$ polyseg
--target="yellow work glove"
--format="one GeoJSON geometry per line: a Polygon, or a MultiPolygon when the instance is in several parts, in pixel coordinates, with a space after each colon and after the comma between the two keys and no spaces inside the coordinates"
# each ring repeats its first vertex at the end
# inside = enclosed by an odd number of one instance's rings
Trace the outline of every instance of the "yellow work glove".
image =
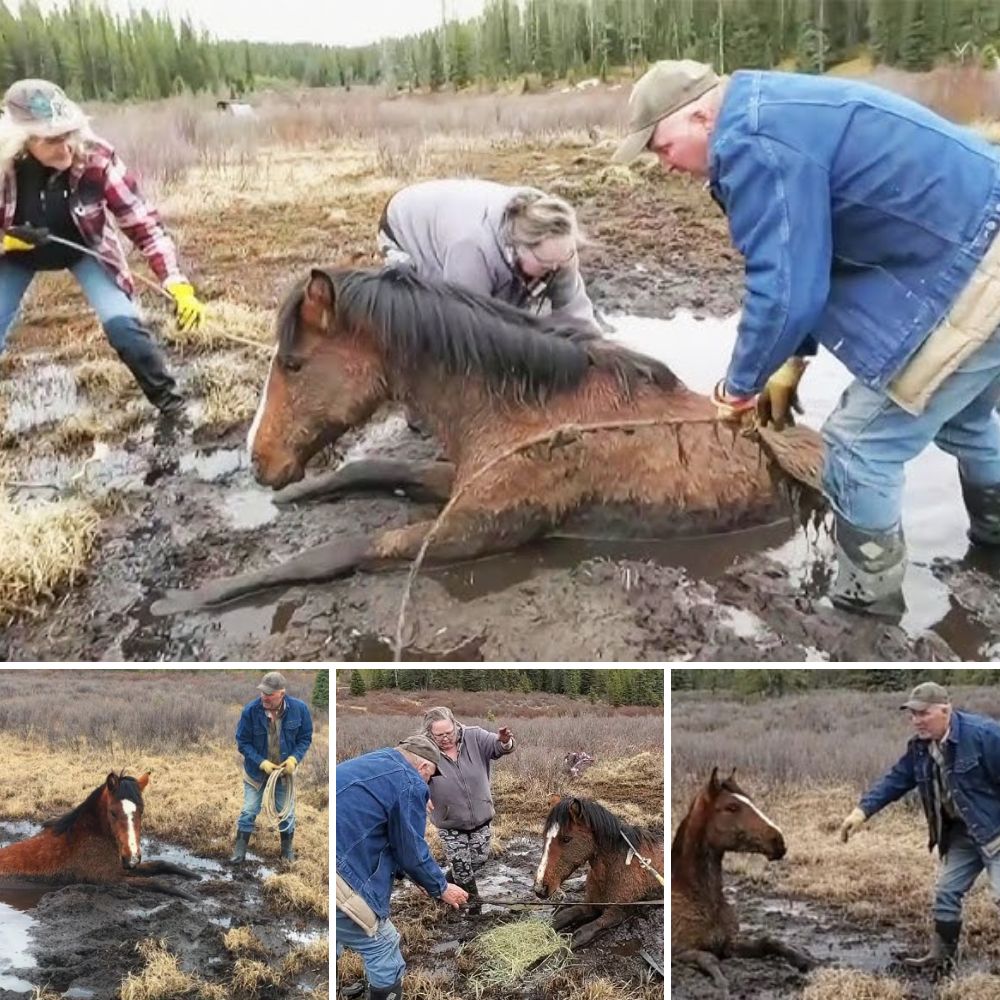
{"type": "Polygon", "coordinates": [[[261,763],[260,768],[265,774],[269,775],[273,772],[280,769],[283,766],[280,764],[276,764],[268,760],[265,760],[261,763]]]}
{"type": "Polygon", "coordinates": [[[289,756],[283,763],[284,771],[286,775],[291,775],[295,771],[298,762],[294,756],[289,756]]]}
{"type": "Polygon", "coordinates": [[[745,417],[754,410],[756,396],[742,397],[730,395],[725,389],[725,380],[721,380],[716,384],[711,401],[715,404],[718,418],[723,421],[735,423],[741,423],[745,417]]]}
{"type": "Polygon", "coordinates": [[[860,807],[856,807],[846,818],[843,822],[840,829],[840,838],[842,842],[847,843],[850,836],[861,828],[868,818],[860,807]]]}
{"type": "Polygon", "coordinates": [[[776,430],[781,431],[787,426],[794,426],[793,410],[801,415],[804,411],[798,399],[798,386],[808,363],[805,359],[798,357],[791,357],[767,381],[764,388],[757,398],[757,414],[760,427],[772,424],[776,430]]]}
{"type": "Polygon", "coordinates": [[[192,284],[185,282],[179,282],[166,286],[166,290],[175,301],[176,316],[178,328],[182,331],[186,332],[196,328],[201,324],[205,313],[205,306],[196,298],[192,284]]]}
{"type": "Polygon", "coordinates": [[[2,249],[3,253],[30,251],[48,242],[49,232],[47,228],[28,225],[16,225],[9,228],[2,238],[2,249]]]}
{"type": "Polygon", "coordinates": [[[34,244],[29,243],[9,234],[4,234],[2,241],[2,249],[4,253],[15,251],[30,251],[35,249],[34,244]]]}

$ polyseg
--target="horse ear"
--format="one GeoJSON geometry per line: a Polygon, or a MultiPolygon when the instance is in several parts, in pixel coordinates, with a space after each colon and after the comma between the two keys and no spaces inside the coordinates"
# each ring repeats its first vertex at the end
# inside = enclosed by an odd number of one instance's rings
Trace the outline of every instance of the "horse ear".
{"type": "Polygon", "coordinates": [[[713,768],[708,784],[710,791],[714,794],[718,793],[721,787],[718,777],[718,768],[717,766],[713,768]]]}
{"type": "Polygon", "coordinates": [[[549,796],[548,801],[549,806],[553,807],[558,804],[561,800],[561,796],[555,793],[554,793],[549,796]]]}
{"type": "Polygon", "coordinates": [[[735,782],[737,772],[737,768],[735,766],[731,772],[729,776],[726,780],[729,782],[735,782]]]}
{"type": "Polygon", "coordinates": [[[332,308],[336,295],[332,279],[326,272],[321,269],[313,268],[310,273],[310,278],[306,288],[306,297],[309,302],[323,309],[332,308]]]}
{"type": "Polygon", "coordinates": [[[114,772],[110,772],[107,777],[106,782],[106,786],[110,792],[114,792],[117,790],[119,782],[118,776],[114,772]]]}
{"type": "Polygon", "coordinates": [[[574,798],[570,804],[569,811],[572,818],[579,820],[582,815],[582,807],[579,799],[574,798]]]}
{"type": "Polygon", "coordinates": [[[139,786],[140,791],[145,790],[149,782],[151,772],[147,771],[140,776],[137,780],[138,788],[139,786]]]}

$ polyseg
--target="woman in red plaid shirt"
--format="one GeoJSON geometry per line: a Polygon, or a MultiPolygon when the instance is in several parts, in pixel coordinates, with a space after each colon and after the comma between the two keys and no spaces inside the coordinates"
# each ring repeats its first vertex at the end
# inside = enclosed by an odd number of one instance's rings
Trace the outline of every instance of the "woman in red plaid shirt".
{"type": "Polygon", "coordinates": [[[139,250],[175,303],[178,325],[185,331],[199,325],[205,311],[179,267],[176,248],[153,207],[142,197],[135,179],[112,148],[90,130],[87,115],[57,86],[49,81],[28,79],[13,83],[4,95],[0,123],[0,230],[3,234],[0,261],[0,351],[25,293],[37,272],[67,269],[73,273],[98,316],[111,345],[131,371],[147,398],[165,415],[178,416],[185,405],[134,300],[134,285],[113,220],[139,250]],[[57,242],[47,242],[32,231],[40,229],[98,252],[102,261],[57,242]]]}

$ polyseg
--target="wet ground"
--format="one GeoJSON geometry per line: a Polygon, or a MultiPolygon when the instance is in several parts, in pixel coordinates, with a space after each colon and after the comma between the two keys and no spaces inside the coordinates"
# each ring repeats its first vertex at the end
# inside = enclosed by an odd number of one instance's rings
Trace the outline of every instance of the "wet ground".
{"type": "MultiPolygon", "coordinates": [[[[639,659],[935,660],[1000,658],[1000,555],[969,550],[954,461],[932,448],[909,467],[903,520],[912,558],[906,586],[908,612],[900,624],[865,620],[834,610],[823,597],[833,569],[829,537],[788,520],[746,532],[669,542],[548,539],[512,553],[450,567],[423,570],[412,595],[404,655],[408,659],[626,660],[639,659]]],[[[24,457],[17,468],[21,496],[50,496],[75,476],[92,496],[114,491],[91,572],[52,613],[14,624],[0,639],[0,657],[15,659],[320,659],[373,660],[389,658],[406,572],[399,569],[261,595],[212,612],[157,619],[149,608],[164,591],[270,564],[314,544],[425,518],[435,510],[399,497],[357,497],[339,502],[278,509],[251,479],[240,426],[221,438],[201,434],[171,450],[156,445],[147,424],[122,444],[98,448],[84,469],[83,458],[24,457]]],[[[650,176],[623,182],[600,150],[565,158],[553,189],[575,200],[593,243],[581,255],[592,295],[619,338],[668,362],[692,387],[707,391],[725,369],[733,339],[741,286],[741,260],[727,244],[724,221],[697,186],[650,176]]],[[[435,448],[409,431],[398,413],[387,413],[344,446],[348,457],[366,454],[429,457],[435,448]]],[[[61,420],[73,387],[49,364],[36,371],[32,403],[6,415],[23,433],[40,420],[61,420]]],[[[848,379],[831,356],[820,356],[802,384],[807,422],[818,427],[848,379]]],[[[489,169],[504,181],[523,174],[523,164],[500,157],[489,169]]]]}
{"type": "MultiPolygon", "coordinates": [[[[736,879],[726,889],[726,895],[738,908],[742,934],[747,938],[764,934],[808,953],[818,962],[817,968],[847,968],[895,978],[904,990],[907,1000],[931,1000],[936,995],[933,986],[926,978],[911,974],[899,961],[903,956],[921,954],[925,943],[885,929],[861,928],[847,922],[834,910],[815,903],[768,895],[759,884],[751,885],[736,879]]],[[[779,958],[755,959],[736,958],[724,960],[722,967],[730,988],[731,1000],[800,1000],[809,975],[801,973],[779,958]]],[[[671,970],[672,1000],[713,1000],[718,994],[709,978],[691,966],[674,963],[671,970]]],[[[991,971],[987,962],[964,959],[960,970],[963,974],[991,971]]]]}
{"type": "MultiPolygon", "coordinates": [[[[291,915],[276,916],[263,901],[260,882],[272,871],[251,855],[251,862],[235,874],[225,865],[151,838],[143,838],[144,858],[172,861],[200,874],[199,882],[172,876],[157,877],[187,889],[199,897],[198,903],[121,885],[107,886],[83,885],[55,886],[7,879],[0,882],[0,1000],[23,1000],[41,985],[75,1000],[105,1000],[116,995],[122,979],[144,965],[134,946],[145,938],[165,939],[172,953],[178,956],[181,969],[211,982],[225,981],[234,963],[221,938],[230,927],[250,926],[274,958],[280,959],[288,951],[326,933],[326,927],[317,920],[291,915]]],[[[327,975],[304,972],[295,987],[267,995],[292,998],[309,996],[327,975]]],[[[34,823],[0,823],[0,846],[34,834],[39,828],[34,823]]]]}

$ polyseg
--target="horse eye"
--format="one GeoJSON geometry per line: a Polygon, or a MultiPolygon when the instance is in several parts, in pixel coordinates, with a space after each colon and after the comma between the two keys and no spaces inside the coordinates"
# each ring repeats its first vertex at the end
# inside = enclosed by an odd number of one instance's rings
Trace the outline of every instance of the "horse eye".
{"type": "Polygon", "coordinates": [[[739,811],[740,807],[739,803],[730,803],[725,806],[725,811],[734,813],[739,811]]]}
{"type": "Polygon", "coordinates": [[[280,363],[283,370],[292,373],[300,371],[302,367],[302,362],[300,359],[292,357],[281,357],[280,363]]]}
{"type": "Polygon", "coordinates": [[[559,838],[560,842],[564,844],[569,843],[572,838],[567,835],[561,835],[559,838]]]}

